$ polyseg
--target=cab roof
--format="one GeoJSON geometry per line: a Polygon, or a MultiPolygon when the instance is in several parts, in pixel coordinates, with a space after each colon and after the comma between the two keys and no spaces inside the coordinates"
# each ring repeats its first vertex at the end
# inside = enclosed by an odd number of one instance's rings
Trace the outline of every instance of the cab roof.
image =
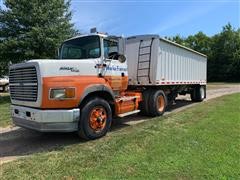
{"type": "Polygon", "coordinates": [[[104,38],[110,38],[114,39],[123,38],[120,36],[115,36],[102,33],[90,33],[92,34],[87,34],[79,35],[75,36],[64,41],[64,42],[75,39],[83,37],[92,36],[98,36],[104,38]]]}

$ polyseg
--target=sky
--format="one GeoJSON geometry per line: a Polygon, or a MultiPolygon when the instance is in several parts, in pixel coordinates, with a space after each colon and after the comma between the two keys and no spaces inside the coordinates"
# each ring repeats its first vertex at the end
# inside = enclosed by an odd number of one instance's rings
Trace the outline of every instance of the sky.
{"type": "Polygon", "coordinates": [[[187,36],[202,31],[210,36],[215,34],[221,31],[223,26],[229,22],[236,28],[240,28],[240,0],[148,0],[97,0],[72,0],[73,20],[76,28],[80,30],[80,32],[88,33],[90,28],[97,27],[98,31],[116,35],[123,35],[125,36],[141,34],[158,34],[162,36],[173,36],[177,34],[183,36],[187,36]]]}
{"type": "MultiPolygon", "coordinates": [[[[122,35],[127,36],[141,34],[158,34],[162,36],[173,36],[178,34],[185,37],[196,33],[202,31],[207,35],[211,36],[221,31],[223,26],[229,22],[236,28],[240,28],[240,0],[72,0],[71,5],[71,9],[73,13],[72,21],[77,29],[82,33],[89,33],[90,28],[96,27],[98,31],[114,35],[122,35]]],[[[3,0],[0,0],[0,5],[2,5],[3,0]]]]}

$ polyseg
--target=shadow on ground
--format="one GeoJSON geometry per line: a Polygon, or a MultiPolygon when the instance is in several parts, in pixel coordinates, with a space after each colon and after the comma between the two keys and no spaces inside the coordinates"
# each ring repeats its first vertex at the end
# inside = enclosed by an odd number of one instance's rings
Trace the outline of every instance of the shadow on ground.
{"type": "MultiPolygon", "coordinates": [[[[59,150],[66,146],[79,143],[83,143],[86,141],[79,139],[76,133],[41,133],[21,128],[10,131],[6,132],[0,134],[0,161],[2,157],[3,158],[15,156],[23,156],[32,154],[40,152],[46,152],[54,150],[59,150]]],[[[135,115],[120,119],[115,119],[115,122],[110,131],[117,131],[128,126],[139,123],[145,120],[149,119],[149,117],[138,115],[135,115]]],[[[175,105],[173,105],[167,110],[166,115],[180,108],[184,108],[194,103],[190,101],[184,100],[177,100],[175,105]]]]}

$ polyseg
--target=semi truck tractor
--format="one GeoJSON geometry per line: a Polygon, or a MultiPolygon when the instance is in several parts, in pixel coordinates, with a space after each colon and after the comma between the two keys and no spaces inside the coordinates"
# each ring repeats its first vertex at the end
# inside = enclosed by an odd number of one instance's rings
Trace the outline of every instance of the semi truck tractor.
{"type": "Polygon", "coordinates": [[[11,65],[9,72],[11,104],[11,113],[14,125],[43,132],[77,132],[81,138],[88,139],[95,139],[104,136],[110,129],[113,118],[118,117],[123,117],[138,113],[153,117],[163,115],[166,109],[175,99],[179,94],[183,95],[190,94],[192,101],[197,102],[203,101],[206,96],[206,75],[207,57],[198,52],[165,39],[157,35],[140,35],[125,38],[98,33],[83,35],[66,40],[59,49],[58,58],[54,60],[48,59],[29,60],[27,62],[11,65]]]}

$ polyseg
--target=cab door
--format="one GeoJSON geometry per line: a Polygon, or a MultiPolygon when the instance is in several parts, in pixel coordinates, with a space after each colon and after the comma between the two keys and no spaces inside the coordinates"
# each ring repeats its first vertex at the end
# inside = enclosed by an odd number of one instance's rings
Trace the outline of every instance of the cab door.
{"type": "Polygon", "coordinates": [[[113,39],[103,38],[102,44],[103,48],[102,57],[103,55],[103,66],[104,66],[102,75],[108,82],[114,91],[123,91],[127,89],[128,83],[128,78],[127,65],[126,61],[124,62],[123,63],[118,60],[119,50],[119,44],[117,40],[113,39]]]}

